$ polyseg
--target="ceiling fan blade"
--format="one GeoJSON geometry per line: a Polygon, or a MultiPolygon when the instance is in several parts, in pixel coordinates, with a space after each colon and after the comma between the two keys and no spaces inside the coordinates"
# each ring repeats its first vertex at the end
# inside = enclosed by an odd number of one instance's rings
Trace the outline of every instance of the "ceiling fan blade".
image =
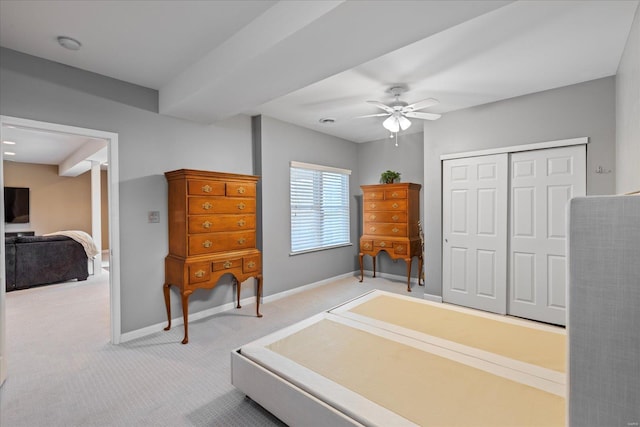
{"type": "Polygon", "coordinates": [[[389,113],[391,113],[394,111],[393,108],[390,107],[378,101],[368,101],[366,102],[376,106],[381,109],[389,113]]]}
{"type": "Polygon", "coordinates": [[[439,114],[432,113],[414,112],[408,112],[403,114],[407,117],[414,118],[425,120],[436,120],[440,118],[442,116],[439,114]]]}
{"type": "Polygon", "coordinates": [[[430,107],[431,106],[439,104],[439,101],[433,98],[428,98],[409,105],[405,107],[404,108],[405,111],[414,111],[430,107]]]}
{"type": "Polygon", "coordinates": [[[389,113],[381,113],[377,114],[374,114],[359,116],[353,118],[363,118],[374,117],[378,117],[387,116],[391,114],[389,113]]]}

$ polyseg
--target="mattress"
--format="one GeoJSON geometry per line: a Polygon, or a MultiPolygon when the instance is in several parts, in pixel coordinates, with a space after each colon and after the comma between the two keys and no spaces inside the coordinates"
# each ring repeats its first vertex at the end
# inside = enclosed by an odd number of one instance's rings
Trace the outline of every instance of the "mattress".
{"type": "Polygon", "coordinates": [[[424,301],[378,291],[374,291],[343,305],[253,342],[232,353],[232,382],[249,396],[291,425],[394,425],[501,426],[552,426],[565,424],[564,331],[560,329],[424,301]],[[559,353],[549,356],[537,349],[539,345],[550,346],[548,353],[559,353]]]}

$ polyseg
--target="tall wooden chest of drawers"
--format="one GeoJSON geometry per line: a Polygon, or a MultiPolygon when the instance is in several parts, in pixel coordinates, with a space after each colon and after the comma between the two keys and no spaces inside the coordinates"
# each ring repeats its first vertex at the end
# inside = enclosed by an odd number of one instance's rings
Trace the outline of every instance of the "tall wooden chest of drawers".
{"type": "Polygon", "coordinates": [[[360,252],[359,257],[362,283],[364,277],[363,270],[363,255],[369,255],[373,257],[373,278],[376,273],[376,256],[381,251],[385,251],[393,259],[403,259],[407,265],[407,291],[411,291],[410,283],[411,267],[411,261],[414,256],[419,258],[418,284],[420,285],[423,260],[422,251],[422,243],[419,230],[419,193],[422,185],[413,183],[396,183],[392,184],[368,185],[361,186],[363,193],[363,233],[360,239],[360,252]]]}
{"type": "Polygon", "coordinates": [[[262,293],[261,254],[256,248],[256,185],[259,177],[255,176],[182,169],[165,173],[168,185],[169,254],[165,260],[165,272],[164,295],[168,320],[167,331],[171,326],[170,294],[169,287],[173,285],[178,287],[181,293],[185,335],[182,344],[188,343],[188,299],[195,289],[202,288],[213,289],[224,274],[231,274],[237,289],[237,308],[240,308],[240,297],[241,283],[251,277],[257,279],[256,298],[256,315],[262,317],[259,311],[260,298],[262,293]]]}

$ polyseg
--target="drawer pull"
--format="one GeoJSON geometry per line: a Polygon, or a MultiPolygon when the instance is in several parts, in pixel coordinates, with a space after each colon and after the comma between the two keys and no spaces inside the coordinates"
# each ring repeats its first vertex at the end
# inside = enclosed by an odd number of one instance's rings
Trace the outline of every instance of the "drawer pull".
{"type": "Polygon", "coordinates": [[[208,221],[204,221],[206,222],[203,222],[202,227],[203,225],[203,228],[209,229],[212,225],[212,223],[208,221]]]}
{"type": "Polygon", "coordinates": [[[203,270],[199,270],[195,272],[194,275],[197,278],[203,278],[205,274],[205,271],[203,270]]]}
{"type": "Polygon", "coordinates": [[[376,215],[370,215],[369,219],[373,221],[374,220],[376,219],[376,215]]]}
{"type": "Polygon", "coordinates": [[[231,268],[232,267],[232,263],[230,261],[226,261],[223,265],[224,268],[227,269],[231,268]]]}
{"type": "Polygon", "coordinates": [[[393,228],[392,231],[394,233],[398,233],[399,231],[399,229],[395,228],[393,228]]]}
{"type": "Polygon", "coordinates": [[[397,198],[398,196],[397,192],[393,192],[392,195],[392,197],[397,198]]]}
{"type": "Polygon", "coordinates": [[[245,188],[241,186],[242,187],[238,187],[237,191],[239,194],[243,194],[247,191],[246,190],[245,188]]]}
{"type": "Polygon", "coordinates": [[[212,246],[212,242],[209,240],[205,240],[202,244],[202,246],[206,248],[210,248],[212,246]]]}
{"type": "Polygon", "coordinates": [[[376,206],[376,204],[375,203],[371,203],[370,206],[370,208],[374,209],[376,206]]]}
{"type": "Polygon", "coordinates": [[[203,187],[202,185],[202,191],[206,193],[208,193],[212,191],[212,187],[208,185],[204,185],[203,187]]]}
{"type": "Polygon", "coordinates": [[[394,215],[392,218],[392,220],[397,221],[398,221],[399,217],[398,215],[394,215]]]}
{"type": "Polygon", "coordinates": [[[375,232],[376,231],[376,227],[370,227],[370,232],[375,232]]]}
{"type": "Polygon", "coordinates": [[[245,240],[247,239],[241,238],[237,240],[237,243],[240,245],[244,244],[247,241],[245,240]]]}
{"type": "Polygon", "coordinates": [[[240,211],[241,210],[245,209],[246,205],[243,203],[241,203],[237,205],[237,207],[240,211]]]}
{"type": "Polygon", "coordinates": [[[243,219],[242,219],[238,221],[237,224],[240,227],[244,227],[246,225],[246,221],[243,219]]]}
{"type": "Polygon", "coordinates": [[[256,263],[252,261],[250,261],[247,265],[248,268],[254,268],[256,265],[256,263]]]}
{"type": "Polygon", "coordinates": [[[395,209],[396,209],[400,206],[396,203],[395,203],[391,206],[395,209]]]}
{"type": "Polygon", "coordinates": [[[386,243],[385,242],[381,242],[380,245],[380,247],[385,247],[386,245],[386,243]]]}
{"type": "Polygon", "coordinates": [[[376,198],[376,194],[374,193],[373,192],[370,196],[371,199],[375,199],[376,198]]]}
{"type": "Polygon", "coordinates": [[[396,249],[396,251],[400,252],[403,251],[404,247],[403,249],[403,246],[397,246],[396,249]]]}
{"type": "Polygon", "coordinates": [[[204,210],[208,210],[212,208],[214,206],[211,203],[207,202],[205,202],[202,206],[202,207],[204,210]]]}
{"type": "Polygon", "coordinates": [[[364,246],[365,249],[370,249],[370,244],[368,243],[367,242],[364,246]]]}

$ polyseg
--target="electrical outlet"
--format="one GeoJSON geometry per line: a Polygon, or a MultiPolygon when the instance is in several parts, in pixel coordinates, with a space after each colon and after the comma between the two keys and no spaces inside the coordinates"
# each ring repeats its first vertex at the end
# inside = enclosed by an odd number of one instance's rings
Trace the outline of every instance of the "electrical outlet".
{"type": "Polygon", "coordinates": [[[159,211],[149,211],[148,214],[148,222],[151,223],[159,223],[160,221],[160,216],[159,211]]]}

